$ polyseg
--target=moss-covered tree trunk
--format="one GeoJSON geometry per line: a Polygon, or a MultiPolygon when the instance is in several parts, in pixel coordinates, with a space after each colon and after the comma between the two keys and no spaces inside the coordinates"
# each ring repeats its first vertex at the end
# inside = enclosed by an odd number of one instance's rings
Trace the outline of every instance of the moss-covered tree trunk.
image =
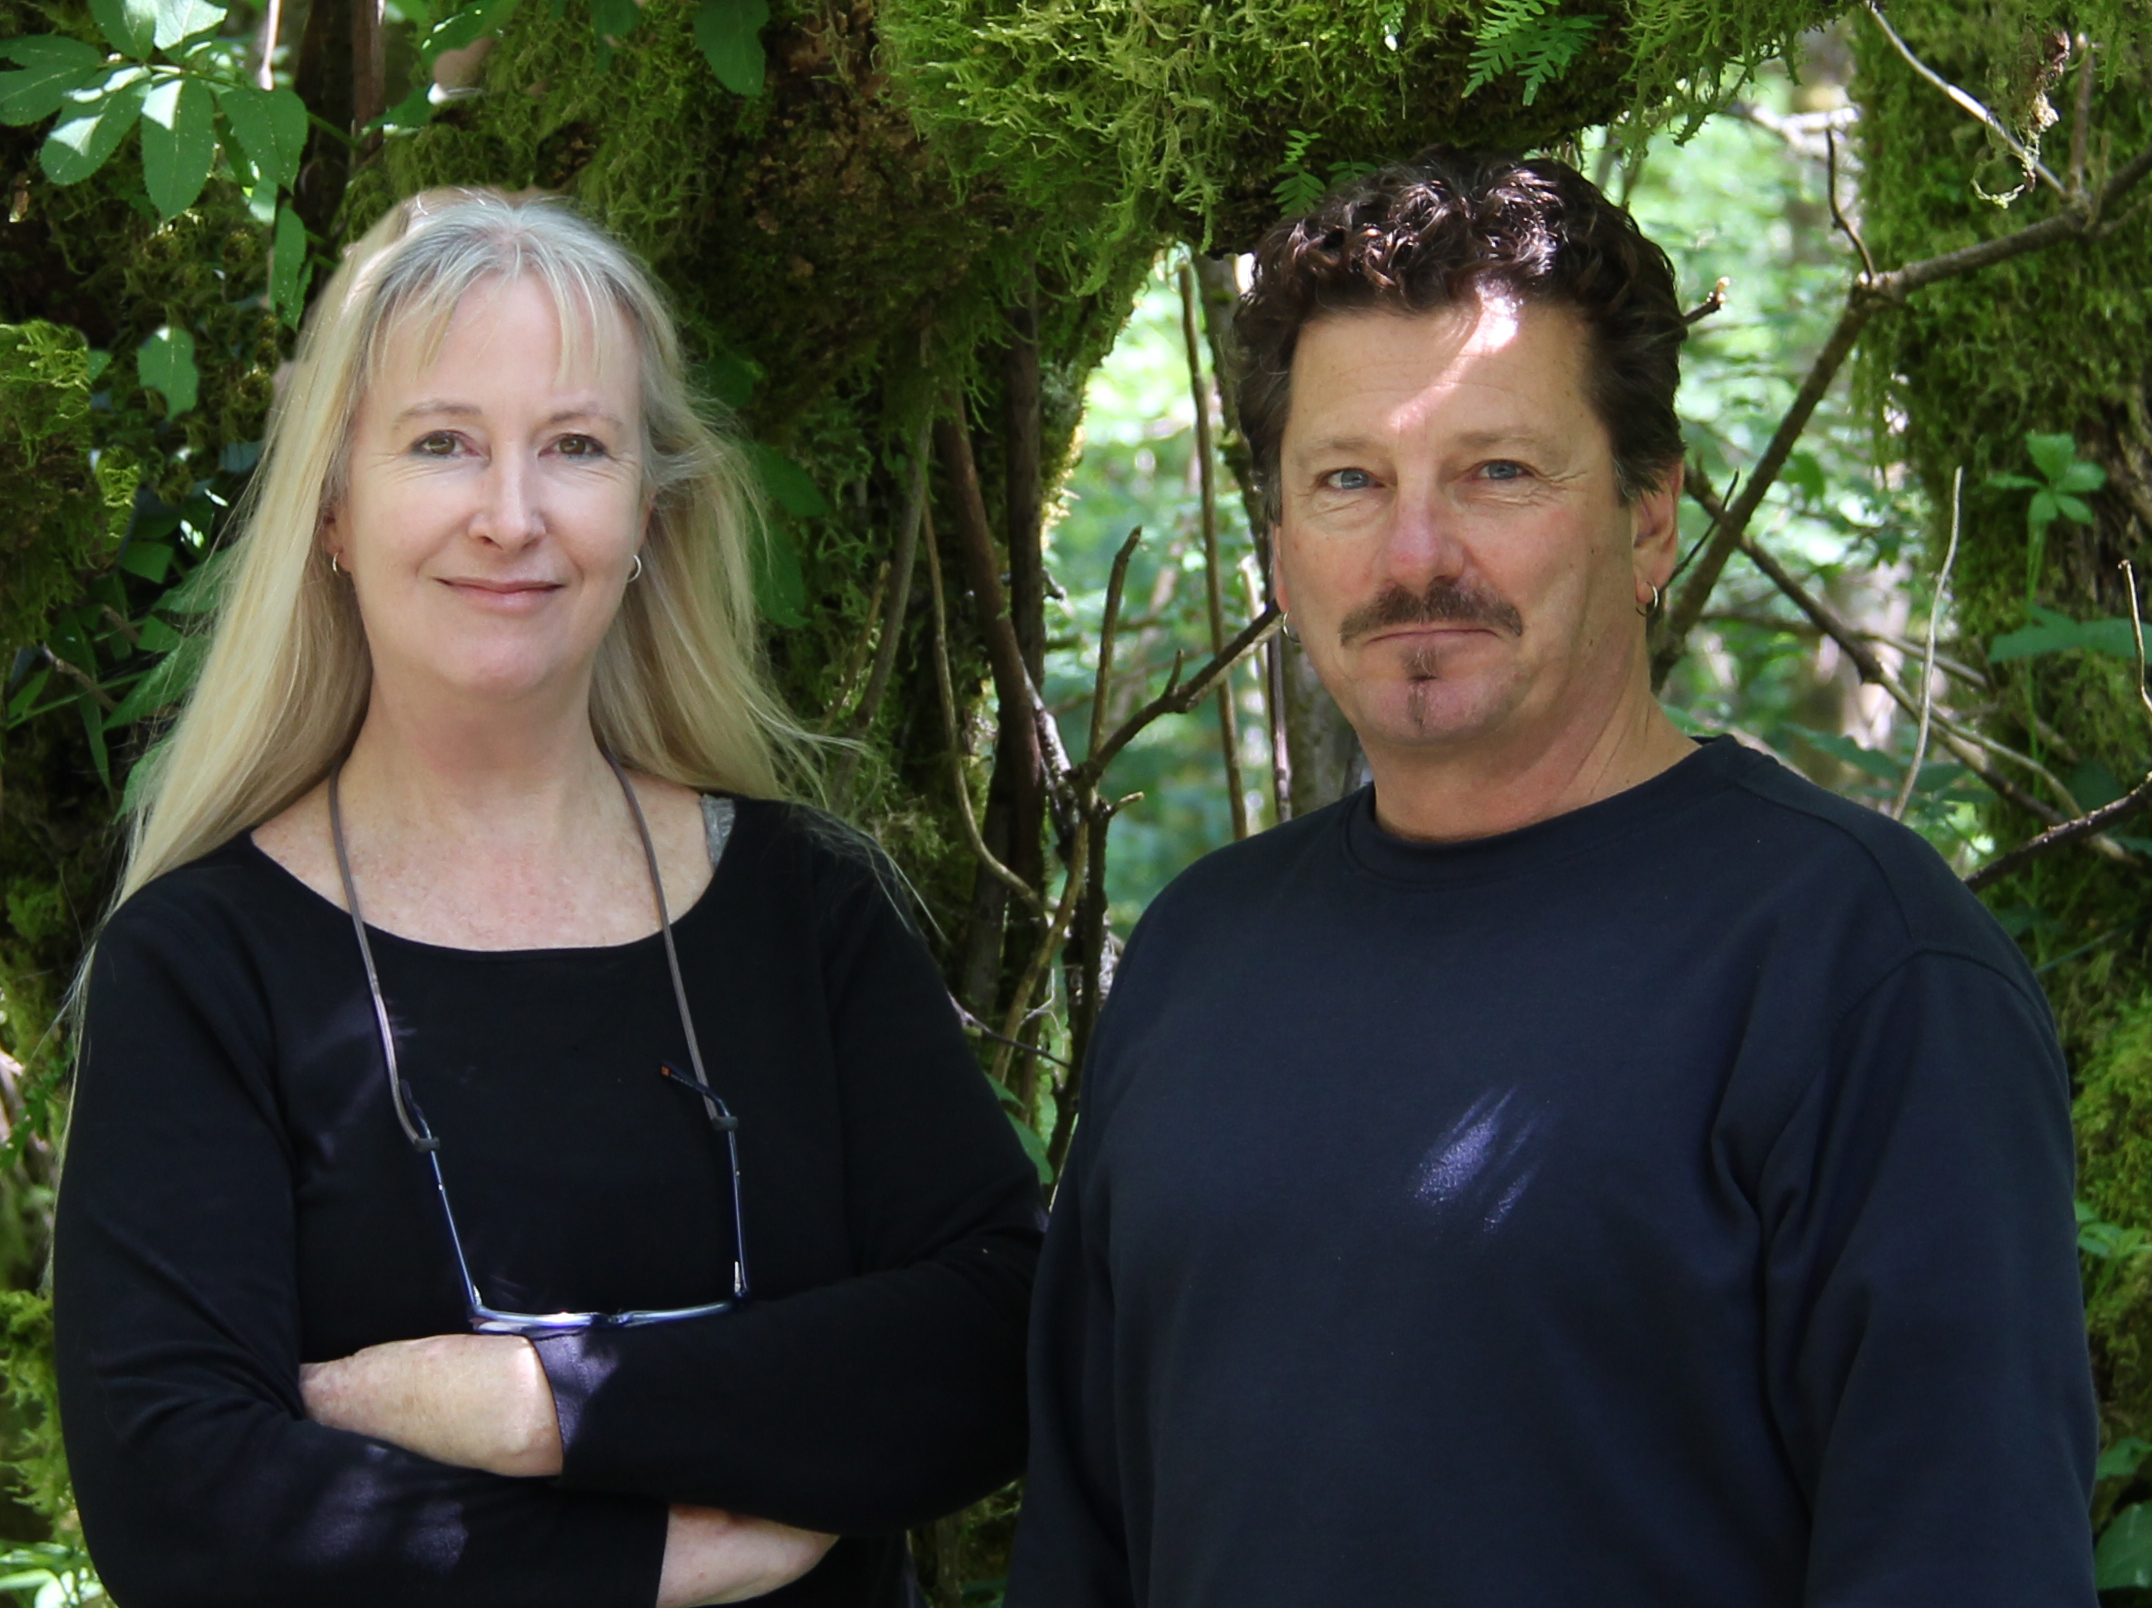
{"type": "MultiPolygon", "coordinates": [[[[2093,240],[2069,243],[1923,292],[1870,328],[1864,381],[1941,511],[1960,466],[1966,489],[1954,588],[1965,653],[1978,664],[1988,642],[2027,623],[2029,603],[2085,619],[2126,617],[2130,608],[2120,561],[2133,558],[2142,579],[2152,536],[2152,432],[2147,422],[2152,336],[2152,209],[2138,199],[2093,240]],[[2089,496],[2093,524],[2058,519],[2036,553],[2028,525],[2029,488],[1990,486],[1995,474],[2041,478],[2025,440],[2029,433],[2066,435],[2107,474],[2105,488],[2089,496]]],[[[2040,858],[1990,891],[1989,901],[2021,934],[2051,996],[2077,1077],[2082,1194],[2103,1219],[2152,1228],[2152,856],[2138,851],[2129,866],[2075,848],[2040,858]]],[[[2067,184],[2078,151],[2093,183],[2152,142],[2152,37],[2141,8],[2066,9],[1959,0],[1903,0],[1888,12],[1920,59],[2040,142],[2046,164],[2067,184]],[[2087,37],[2095,46],[2096,83],[2081,82],[2087,37]]],[[[1856,18],[1867,240],[1885,267],[2020,228],[2068,203],[2036,184],[2006,208],[1983,198],[2021,183],[2019,165],[1983,127],[1914,73],[1878,28],[1856,18]]],[[[2079,806],[2096,807],[2142,779],[2152,761],[2152,723],[2132,686],[2134,665],[2115,655],[2081,650],[1994,662],[1984,725],[1991,735],[2047,767],[2079,806]]],[[[2098,1294],[2090,1320],[2104,1396],[2116,1432],[2152,1433],[2152,1284],[2141,1261],[2098,1294]]],[[[1989,813],[1998,847],[2032,836],[2044,823],[2000,804],[1989,813]]],[[[2021,766],[2012,775],[2059,809],[2069,801],[2021,766]]],[[[2152,836],[2141,820],[2116,831],[2152,836]]]]}

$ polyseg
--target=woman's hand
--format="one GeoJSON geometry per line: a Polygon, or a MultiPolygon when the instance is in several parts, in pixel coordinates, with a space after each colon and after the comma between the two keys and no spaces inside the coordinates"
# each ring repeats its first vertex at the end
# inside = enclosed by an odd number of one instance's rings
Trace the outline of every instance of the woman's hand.
{"type": "Polygon", "coordinates": [[[443,1463],[514,1477],[545,1477],[560,1474],[563,1454],[552,1393],[534,1347],[522,1337],[501,1335],[449,1335],[377,1345],[332,1362],[302,1365],[300,1383],[308,1417],[324,1425],[372,1437],[443,1463]]]}
{"type": "Polygon", "coordinates": [[[671,1511],[656,1608],[700,1608],[705,1605],[741,1602],[764,1595],[801,1577],[817,1564],[837,1538],[764,1520],[736,1516],[716,1509],[674,1504],[671,1511]]]}

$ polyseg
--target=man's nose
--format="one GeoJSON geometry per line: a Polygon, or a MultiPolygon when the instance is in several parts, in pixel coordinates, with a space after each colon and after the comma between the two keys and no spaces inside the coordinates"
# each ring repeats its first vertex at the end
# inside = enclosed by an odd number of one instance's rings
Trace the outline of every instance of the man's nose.
{"type": "Polygon", "coordinates": [[[505,549],[517,550],[543,534],[545,526],[536,468],[527,454],[517,449],[497,450],[486,470],[483,500],[472,525],[473,533],[505,549]]]}
{"type": "Polygon", "coordinates": [[[1386,519],[1378,561],[1384,577],[1417,591],[1436,578],[1455,578],[1466,568],[1467,555],[1456,510],[1448,505],[1436,485],[1407,476],[1398,487],[1386,519]]]}

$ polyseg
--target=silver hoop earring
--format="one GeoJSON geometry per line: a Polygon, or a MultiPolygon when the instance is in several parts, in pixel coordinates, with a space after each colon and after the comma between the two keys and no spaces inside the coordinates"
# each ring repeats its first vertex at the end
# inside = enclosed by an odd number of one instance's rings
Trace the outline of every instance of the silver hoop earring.
{"type": "Polygon", "coordinates": [[[633,555],[633,568],[628,579],[630,584],[640,579],[644,572],[644,563],[642,555],[639,551],[633,555]]]}
{"type": "Polygon", "coordinates": [[[343,575],[336,553],[332,550],[328,553],[332,574],[343,575]]]}
{"type": "Polygon", "coordinates": [[[1662,600],[1662,592],[1660,586],[1655,585],[1651,586],[1651,597],[1648,604],[1637,607],[1637,612],[1640,617],[1649,618],[1657,614],[1661,606],[1662,600]]]}

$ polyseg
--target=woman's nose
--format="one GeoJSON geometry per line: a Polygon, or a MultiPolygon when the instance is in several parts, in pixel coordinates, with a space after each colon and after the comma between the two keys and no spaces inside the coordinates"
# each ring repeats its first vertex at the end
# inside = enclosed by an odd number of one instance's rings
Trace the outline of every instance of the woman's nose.
{"type": "Polygon", "coordinates": [[[544,520],[536,471],[526,454],[519,451],[497,451],[486,471],[483,497],[472,526],[473,533],[507,549],[521,548],[544,533],[544,520]]]}

